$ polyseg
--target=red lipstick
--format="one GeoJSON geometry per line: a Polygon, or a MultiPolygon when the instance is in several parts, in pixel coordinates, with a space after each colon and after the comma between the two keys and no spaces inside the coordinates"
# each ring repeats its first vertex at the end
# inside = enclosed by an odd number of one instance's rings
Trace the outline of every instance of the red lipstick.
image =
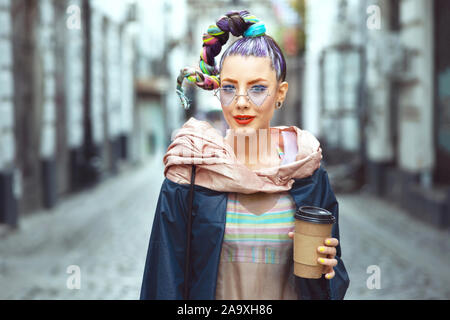
{"type": "Polygon", "coordinates": [[[256,116],[242,115],[235,115],[234,118],[238,124],[245,125],[250,123],[255,117],[256,116]]]}

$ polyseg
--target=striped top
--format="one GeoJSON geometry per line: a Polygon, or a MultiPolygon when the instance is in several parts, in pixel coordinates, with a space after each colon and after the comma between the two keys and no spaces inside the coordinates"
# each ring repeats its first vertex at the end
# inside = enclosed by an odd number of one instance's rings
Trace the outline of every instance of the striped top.
{"type": "MultiPolygon", "coordinates": [[[[288,233],[295,230],[294,217],[296,206],[289,192],[281,192],[274,206],[265,212],[258,214],[251,213],[239,200],[238,194],[234,193],[229,194],[227,205],[225,231],[221,254],[216,292],[216,299],[297,299],[293,283],[293,241],[288,237],[288,233]]],[[[253,206],[258,206],[258,203],[253,203],[253,206]]]]}
{"type": "Polygon", "coordinates": [[[222,250],[223,250],[224,259],[229,262],[235,261],[242,262],[265,263],[280,263],[285,262],[292,249],[292,242],[287,233],[294,230],[294,222],[295,206],[289,194],[282,194],[274,207],[265,213],[258,215],[248,212],[242,204],[237,199],[237,193],[231,193],[228,201],[226,215],[226,223],[224,239],[222,250]]]}

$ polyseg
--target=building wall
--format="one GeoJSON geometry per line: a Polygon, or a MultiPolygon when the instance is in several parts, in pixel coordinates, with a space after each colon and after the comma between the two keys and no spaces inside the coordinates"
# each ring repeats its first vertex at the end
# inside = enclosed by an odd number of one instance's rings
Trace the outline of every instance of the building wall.
{"type": "Polygon", "coordinates": [[[0,24],[2,27],[0,30],[0,52],[3,52],[0,56],[0,137],[0,171],[5,171],[13,169],[13,162],[15,157],[14,132],[13,100],[14,96],[13,69],[13,50],[11,40],[12,35],[11,14],[10,0],[2,0],[0,3],[0,24]]]}
{"type": "Polygon", "coordinates": [[[391,5],[390,1],[370,1],[370,3],[379,6],[381,10],[382,25],[380,30],[369,30],[366,47],[368,60],[367,87],[369,107],[368,121],[366,130],[368,147],[367,154],[370,161],[381,163],[387,163],[392,162],[401,169],[412,174],[422,175],[424,183],[430,185],[431,172],[434,166],[433,119],[433,96],[434,92],[433,73],[433,2],[420,0],[401,0],[400,5],[400,30],[392,30],[389,20],[391,5]]]}
{"type": "Polygon", "coordinates": [[[38,2],[37,39],[37,51],[34,64],[38,70],[35,73],[35,102],[38,108],[42,110],[42,115],[40,131],[40,138],[41,142],[40,147],[41,179],[40,186],[42,189],[42,200],[45,207],[53,207],[57,200],[57,184],[58,180],[57,175],[56,156],[57,142],[56,81],[56,59],[55,55],[56,45],[56,40],[55,29],[56,31],[55,7],[52,0],[43,0],[38,2]]]}
{"type": "MultiPolygon", "coordinates": [[[[425,180],[431,179],[431,174],[434,164],[433,119],[433,103],[434,91],[433,74],[434,70],[433,61],[434,57],[433,44],[433,2],[425,0],[402,0],[400,10],[401,33],[400,40],[403,46],[412,53],[408,75],[402,82],[399,94],[400,98],[399,105],[399,166],[409,172],[422,174],[425,180]]],[[[432,184],[428,181],[423,184],[432,184]]]]}
{"type": "MultiPolygon", "coordinates": [[[[365,59],[364,46],[366,9],[364,1],[307,1],[306,33],[305,70],[303,90],[302,127],[317,136],[327,147],[325,151],[339,150],[334,158],[339,158],[345,155],[358,155],[365,146],[362,124],[365,105],[362,94],[365,72],[365,59]]],[[[335,160],[326,153],[326,159],[331,161],[335,160]]]]}
{"type": "Polygon", "coordinates": [[[95,145],[100,146],[104,140],[104,130],[103,111],[105,88],[105,84],[104,75],[105,73],[103,61],[105,60],[103,47],[104,45],[105,39],[103,35],[103,15],[99,10],[93,7],[91,11],[91,38],[90,45],[91,59],[90,63],[91,73],[90,77],[91,85],[90,116],[92,128],[92,138],[95,145]]]}
{"type": "Polygon", "coordinates": [[[121,89],[120,102],[119,129],[119,133],[121,141],[121,155],[123,159],[131,160],[131,145],[132,141],[131,137],[133,133],[133,118],[135,101],[134,86],[135,72],[134,67],[136,59],[135,54],[135,44],[132,27],[133,26],[127,25],[121,28],[121,33],[122,45],[120,49],[120,57],[121,61],[120,74],[121,89]]]}
{"type": "Polygon", "coordinates": [[[92,82],[89,109],[90,119],[89,124],[92,134],[88,139],[92,139],[92,156],[96,158],[97,169],[103,177],[110,172],[116,172],[121,158],[124,153],[122,149],[126,148],[126,137],[131,134],[130,118],[132,119],[133,108],[132,106],[133,100],[132,61],[130,50],[133,50],[133,44],[128,33],[127,41],[123,42],[124,36],[123,31],[127,25],[125,13],[129,11],[125,3],[116,3],[118,9],[109,11],[104,2],[93,1],[91,5],[90,18],[90,73],[87,78],[92,82]],[[124,70],[122,65],[123,61],[122,55],[125,51],[128,55],[126,62],[130,71],[124,70]]]}
{"type": "Polygon", "coordinates": [[[20,171],[16,169],[15,164],[16,153],[15,142],[14,98],[14,84],[13,73],[14,67],[13,63],[12,24],[11,5],[10,0],[0,0],[0,24],[2,27],[0,30],[0,61],[0,161],[0,223],[6,223],[12,226],[17,226],[17,202],[21,195],[20,176],[20,171]]]}
{"type": "Polygon", "coordinates": [[[390,122],[391,118],[391,109],[396,107],[391,103],[392,91],[392,81],[388,74],[396,64],[401,62],[395,59],[395,47],[391,49],[388,45],[398,41],[398,37],[393,32],[388,18],[391,10],[389,0],[382,0],[380,1],[368,1],[367,6],[375,5],[380,8],[381,18],[380,29],[367,29],[367,43],[366,47],[367,61],[367,71],[368,115],[365,131],[367,139],[367,159],[374,162],[389,162],[394,161],[394,157],[393,134],[390,122]],[[387,55],[385,53],[388,49],[391,54],[387,55]]]}
{"type": "MultiPolygon", "coordinates": [[[[327,136],[320,124],[324,117],[320,110],[320,90],[318,86],[318,52],[327,46],[346,38],[352,42],[361,44],[364,48],[366,69],[363,94],[367,105],[362,108],[364,136],[366,143],[363,166],[366,186],[376,194],[398,203],[419,218],[440,227],[449,225],[449,211],[450,195],[448,185],[435,185],[433,173],[436,169],[436,130],[434,126],[435,120],[442,116],[435,105],[436,84],[434,84],[436,59],[443,59],[435,54],[434,49],[435,1],[419,0],[368,0],[359,2],[359,7],[355,1],[347,1],[348,12],[354,12],[345,19],[337,19],[335,26],[322,18],[335,16],[338,9],[331,4],[313,1],[308,1],[308,38],[306,57],[305,98],[304,119],[306,128],[319,135],[327,136]],[[379,25],[373,24],[373,8],[379,11],[379,25]],[[362,17],[366,18],[368,23],[357,22],[354,17],[362,17]],[[352,29],[352,24],[360,26],[352,29]]],[[[329,72],[325,77],[332,77],[329,72]]],[[[350,178],[355,179],[352,173],[350,178]]]]}
{"type": "Polygon", "coordinates": [[[320,5],[317,1],[309,0],[306,3],[306,28],[307,38],[305,56],[304,96],[303,98],[304,102],[303,113],[302,117],[304,122],[302,127],[317,136],[321,134],[320,129],[320,114],[319,77],[319,65],[320,53],[323,48],[331,43],[332,39],[332,28],[333,20],[330,19],[334,17],[337,11],[337,1],[333,0],[328,0],[320,1],[320,5]],[[329,17],[325,20],[323,17],[329,17]]]}
{"type": "Polygon", "coordinates": [[[14,129],[15,137],[14,141],[16,150],[15,165],[19,171],[17,185],[22,196],[18,202],[19,211],[24,214],[42,206],[43,198],[41,163],[41,145],[43,118],[43,107],[42,99],[44,92],[44,83],[40,82],[38,87],[37,79],[43,79],[42,57],[38,43],[40,13],[38,1],[25,1],[19,0],[11,2],[12,16],[12,35],[11,39],[13,51],[14,99],[14,129]]]}
{"type": "MultiPolygon", "coordinates": [[[[66,25],[64,29],[65,43],[64,41],[65,55],[64,67],[65,73],[64,81],[65,95],[65,101],[67,108],[67,141],[70,149],[77,149],[81,147],[83,142],[83,126],[84,82],[84,32],[82,24],[76,25],[77,21],[73,21],[74,24],[69,26],[67,24],[71,14],[76,14],[72,17],[77,19],[78,8],[82,8],[82,0],[67,0],[64,6],[64,21],[66,25]],[[74,8],[67,13],[70,7],[74,8]]],[[[81,11],[80,16],[81,19],[81,11]]]]}
{"type": "Polygon", "coordinates": [[[435,52],[435,92],[436,96],[435,105],[435,114],[434,118],[435,122],[436,156],[436,169],[434,175],[434,182],[437,184],[450,184],[450,166],[447,164],[450,163],[450,46],[447,44],[450,37],[450,30],[447,26],[447,20],[450,15],[450,2],[443,0],[434,0],[435,30],[434,29],[435,52]]]}
{"type": "MultiPolygon", "coordinates": [[[[133,135],[139,136],[140,132],[135,130],[137,121],[143,121],[151,127],[148,131],[159,133],[168,121],[164,103],[152,106],[145,112],[139,114],[135,97],[135,79],[138,72],[149,80],[167,74],[169,68],[151,68],[161,66],[172,49],[167,46],[168,42],[184,34],[183,28],[169,28],[163,24],[159,24],[159,30],[177,30],[155,35],[153,22],[165,15],[164,7],[150,3],[159,10],[148,10],[149,1],[141,1],[134,12],[127,1],[69,0],[0,0],[0,107],[0,224],[17,225],[21,214],[31,213],[43,207],[51,208],[56,204],[60,196],[83,189],[92,183],[101,182],[101,176],[116,174],[120,161],[133,160],[129,158],[133,135]],[[144,68],[140,69],[137,63],[141,57],[144,68]]],[[[183,19],[183,13],[173,1],[172,19],[178,15],[183,19]]],[[[160,148],[164,147],[162,132],[154,142],[160,148]]],[[[163,87],[162,97],[167,96],[163,87]]]]}
{"type": "Polygon", "coordinates": [[[42,159],[46,159],[53,158],[55,154],[55,122],[56,118],[55,93],[55,42],[54,25],[55,21],[54,12],[54,8],[51,0],[42,0],[38,2],[38,9],[39,15],[38,19],[37,50],[39,53],[36,57],[37,60],[35,65],[42,68],[40,76],[36,81],[37,88],[36,93],[36,102],[42,104],[43,114],[41,137],[41,144],[40,155],[42,159]]]}

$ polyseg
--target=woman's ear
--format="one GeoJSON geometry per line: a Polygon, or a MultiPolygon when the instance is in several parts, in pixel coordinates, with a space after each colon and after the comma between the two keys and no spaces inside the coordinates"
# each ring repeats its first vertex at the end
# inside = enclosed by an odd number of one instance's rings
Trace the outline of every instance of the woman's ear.
{"type": "Polygon", "coordinates": [[[285,82],[280,83],[279,87],[278,87],[277,100],[276,102],[280,102],[283,103],[286,97],[286,95],[288,91],[288,86],[289,88],[288,82],[284,81],[285,82]]]}

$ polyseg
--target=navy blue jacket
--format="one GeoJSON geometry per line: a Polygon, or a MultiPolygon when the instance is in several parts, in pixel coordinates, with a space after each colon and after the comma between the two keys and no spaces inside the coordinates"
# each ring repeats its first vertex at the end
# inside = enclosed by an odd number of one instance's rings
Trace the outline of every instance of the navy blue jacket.
{"type": "MultiPolygon", "coordinates": [[[[178,184],[166,178],[162,185],[155,214],[146,260],[141,291],[140,299],[183,299],[184,271],[184,263],[186,248],[186,230],[187,220],[189,184],[178,184]]],[[[191,255],[190,295],[188,299],[199,299],[206,300],[215,299],[216,284],[222,243],[224,235],[228,193],[216,191],[195,185],[193,212],[191,255]]],[[[335,216],[336,220],[332,230],[332,237],[339,239],[338,208],[338,203],[333,192],[325,169],[321,167],[310,177],[295,180],[294,184],[289,192],[294,200],[297,208],[306,205],[318,206],[327,209],[335,216]]],[[[341,257],[341,248],[338,244],[336,257],[338,264],[334,268],[336,275],[333,279],[327,280],[324,276],[319,279],[307,279],[295,277],[297,290],[299,299],[343,299],[349,284],[349,279],[341,257]]]]}

